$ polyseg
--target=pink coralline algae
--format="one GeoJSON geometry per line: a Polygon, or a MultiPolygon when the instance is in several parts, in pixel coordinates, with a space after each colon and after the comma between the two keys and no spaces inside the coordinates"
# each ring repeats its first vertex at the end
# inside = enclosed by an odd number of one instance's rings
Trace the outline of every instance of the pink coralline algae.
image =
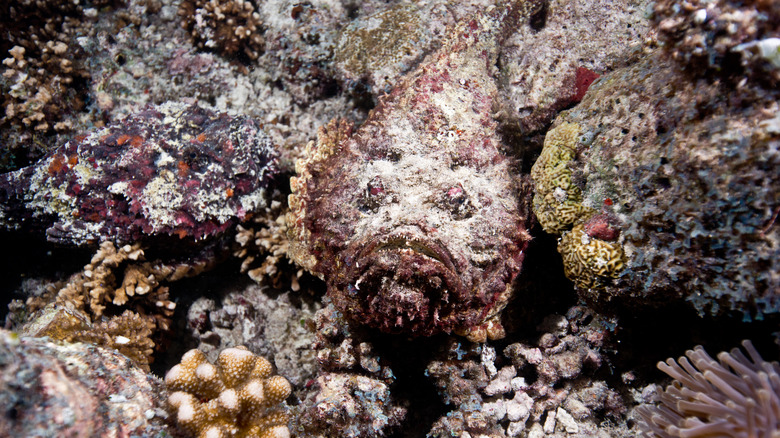
{"type": "Polygon", "coordinates": [[[507,29],[526,19],[538,5],[534,2],[515,2],[509,7],[494,8],[456,25],[438,51],[402,80],[390,94],[382,98],[363,125],[356,129],[348,122],[335,120],[321,130],[317,144],[307,146],[306,157],[297,164],[298,177],[291,180],[290,213],[291,254],[297,262],[328,281],[328,293],[335,305],[353,320],[388,332],[421,335],[456,332],[477,340],[504,335],[497,316],[512,293],[511,282],[519,272],[529,236],[525,229],[524,193],[514,179],[513,163],[504,155],[493,114],[498,90],[493,76],[499,43],[507,29]]]}
{"type": "Polygon", "coordinates": [[[234,117],[183,104],[169,103],[156,107],[149,107],[119,122],[74,138],[32,166],[0,176],[0,223],[13,228],[43,225],[49,240],[61,243],[83,244],[95,241],[112,240],[122,243],[134,241],[146,235],[174,235],[180,238],[202,239],[219,234],[266,204],[265,190],[276,172],[276,159],[270,138],[263,132],[259,123],[247,117],[234,117]]]}

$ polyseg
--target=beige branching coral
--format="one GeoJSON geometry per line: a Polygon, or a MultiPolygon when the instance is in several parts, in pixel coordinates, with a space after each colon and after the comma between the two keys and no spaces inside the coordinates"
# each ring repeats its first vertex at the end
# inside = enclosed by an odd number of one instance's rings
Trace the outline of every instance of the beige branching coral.
{"type": "Polygon", "coordinates": [[[195,437],[211,438],[226,437],[286,438],[290,436],[287,426],[288,415],[279,404],[291,394],[291,386],[285,378],[272,375],[273,367],[269,361],[250,352],[242,346],[222,350],[215,365],[208,362],[204,353],[199,350],[191,350],[184,355],[180,364],[174,366],[166,375],[165,384],[172,393],[167,401],[180,426],[195,437]]]}
{"type": "Polygon", "coordinates": [[[275,288],[288,288],[294,291],[300,290],[299,278],[303,275],[303,270],[298,268],[286,269],[289,264],[288,252],[289,248],[289,241],[287,234],[286,210],[282,209],[278,202],[273,202],[271,210],[265,215],[255,216],[253,228],[245,228],[239,224],[234,241],[240,246],[234,251],[234,256],[242,259],[241,272],[247,273],[256,283],[267,284],[275,288]]]}
{"type": "Polygon", "coordinates": [[[119,350],[147,369],[155,345],[152,339],[156,332],[168,330],[176,305],[169,299],[168,288],[160,283],[175,281],[188,276],[196,275],[209,267],[210,260],[205,259],[175,264],[144,261],[144,252],[138,243],[117,248],[110,242],[104,242],[83,271],[72,276],[64,286],[51,286],[45,295],[28,299],[27,310],[31,313],[38,312],[35,319],[54,318],[46,323],[52,333],[40,333],[58,339],[73,342],[81,341],[119,350]],[[121,283],[116,279],[121,275],[121,283]]]}
{"type": "Polygon", "coordinates": [[[711,358],[700,345],[686,352],[687,357],[680,357],[677,362],[673,359],[658,363],[658,368],[676,380],[660,394],[660,404],[656,406],[648,405],[640,406],[637,410],[643,421],[640,425],[645,430],[645,436],[660,437],[777,437],[780,430],[780,364],[764,361],[750,341],[744,340],[742,344],[749,357],[737,348],[717,354],[718,362],[711,358]]]}

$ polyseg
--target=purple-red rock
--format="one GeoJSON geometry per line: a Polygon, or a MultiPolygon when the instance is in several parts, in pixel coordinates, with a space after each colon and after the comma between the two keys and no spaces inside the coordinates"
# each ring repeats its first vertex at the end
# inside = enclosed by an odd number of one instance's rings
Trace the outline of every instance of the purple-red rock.
{"type": "Polygon", "coordinates": [[[133,242],[146,235],[175,235],[181,238],[201,239],[219,234],[266,205],[266,189],[276,172],[276,154],[260,123],[248,117],[235,117],[177,103],[169,103],[154,107],[149,107],[121,121],[74,138],[31,166],[0,176],[0,224],[14,228],[34,226],[44,228],[48,239],[55,242],[82,244],[95,241],[113,240],[120,243],[133,242]]]}
{"type": "Polygon", "coordinates": [[[496,317],[511,295],[511,283],[520,270],[524,249],[529,239],[521,200],[524,195],[514,176],[513,162],[505,156],[493,115],[498,93],[494,76],[499,44],[506,31],[529,17],[539,2],[513,2],[510,7],[492,9],[456,25],[438,51],[398,83],[393,92],[383,98],[358,130],[346,121],[334,121],[320,131],[317,144],[307,146],[306,157],[296,165],[299,176],[291,181],[290,214],[291,255],[301,265],[325,278],[333,303],[351,319],[387,332],[421,335],[455,331],[477,339],[503,336],[496,317]]]}

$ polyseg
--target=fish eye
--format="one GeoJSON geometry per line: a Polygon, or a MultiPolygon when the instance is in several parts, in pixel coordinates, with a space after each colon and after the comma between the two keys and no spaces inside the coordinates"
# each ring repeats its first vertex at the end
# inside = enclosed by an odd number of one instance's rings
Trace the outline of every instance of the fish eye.
{"type": "Polygon", "coordinates": [[[450,210],[454,217],[461,219],[470,217],[473,213],[474,208],[469,199],[468,194],[460,183],[458,183],[447,188],[444,195],[444,203],[446,208],[450,210]]]}

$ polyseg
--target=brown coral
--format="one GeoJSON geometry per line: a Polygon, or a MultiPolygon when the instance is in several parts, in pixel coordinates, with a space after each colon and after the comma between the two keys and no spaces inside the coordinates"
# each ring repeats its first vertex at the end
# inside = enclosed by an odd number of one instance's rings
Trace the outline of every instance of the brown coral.
{"type": "Polygon", "coordinates": [[[289,288],[293,291],[300,290],[299,278],[304,274],[303,269],[288,269],[289,261],[288,257],[289,243],[287,232],[286,211],[281,209],[279,202],[273,202],[270,210],[267,214],[255,216],[253,220],[254,226],[250,229],[238,224],[235,240],[239,247],[234,251],[233,255],[243,260],[239,271],[247,274],[254,281],[261,284],[268,284],[278,289],[289,288]]]}
{"type": "Polygon", "coordinates": [[[222,350],[215,366],[207,361],[204,353],[198,350],[191,350],[184,355],[180,364],[174,366],[166,375],[165,382],[169,390],[174,391],[169,397],[168,402],[180,426],[197,437],[249,437],[272,438],[289,437],[287,413],[277,406],[291,394],[291,387],[288,381],[280,376],[272,376],[273,367],[268,360],[254,355],[243,346],[222,350]]]}
{"type": "Polygon", "coordinates": [[[637,409],[643,421],[641,425],[648,436],[667,437],[743,436],[750,437],[775,437],[780,429],[780,364],[764,361],[750,341],[746,340],[741,343],[748,356],[737,348],[717,354],[718,362],[711,358],[701,345],[686,352],[686,356],[658,363],[658,368],[676,380],[660,394],[660,405],[643,405],[637,409]]]}
{"type": "Polygon", "coordinates": [[[0,116],[1,139],[12,149],[0,152],[0,165],[8,166],[10,160],[17,164],[24,163],[45,151],[45,147],[41,149],[40,141],[34,141],[37,135],[65,132],[71,128],[71,122],[65,115],[82,109],[86,97],[81,83],[90,78],[82,63],[84,52],[74,39],[80,34],[82,11],[77,2],[37,1],[11,1],[0,4],[0,14],[4,17],[0,25],[0,32],[3,36],[0,46],[0,58],[4,58],[0,81],[1,101],[3,110],[0,116]],[[22,154],[17,148],[24,144],[32,149],[22,154]],[[20,142],[7,141],[17,135],[20,142]]]}
{"type": "Polygon", "coordinates": [[[191,34],[198,47],[211,49],[228,56],[239,54],[244,55],[251,60],[255,59],[262,53],[264,45],[263,33],[264,29],[262,20],[252,1],[244,0],[185,0],[180,4],[179,13],[183,18],[183,25],[191,34]]]}

